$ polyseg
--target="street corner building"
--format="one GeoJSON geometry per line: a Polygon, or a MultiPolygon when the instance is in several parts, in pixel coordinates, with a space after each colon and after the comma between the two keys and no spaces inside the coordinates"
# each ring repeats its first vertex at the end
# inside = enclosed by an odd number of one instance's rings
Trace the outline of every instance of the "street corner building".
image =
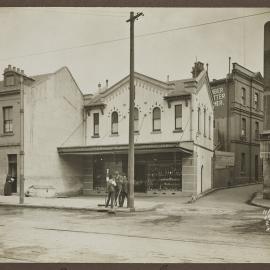
{"type": "Polygon", "coordinates": [[[25,190],[33,186],[42,191],[39,195],[44,196],[49,196],[46,192],[50,191],[50,196],[54,196],[56,192],[61,193],[75,193],[80,191],[82,186],[80,164],[79,160],[70,158],[60,159],[56,148],[64,144],[83,144],[84,133],[83,132],[83,102],[84,98],[72,76],[68,69],[64,67],[53,73],[29,77],[23,71],[10,65],[4,70],[4,77],[0,84],[0,193],[3,194],[3,189],[7,173],[15,178],[12,188],[13,193],[19,192],[20,173],[21,167],[19,154],[24,154],[24,163],[23,170],[25,181],[25,190]],[[20,142],[23,137],[24,151],[21,153],[20,142]],[[21,130],[20,114],[23,114],[23,130],[21,130]],[[20,94],[23,93],[23,110],[21,107],[20,94]]]}
{"type": "MultiPolygon", "coordinates": [[[[214,151],[213,102],[207,73],[202,63],[196,62],[192,72],[192,78],[182,80],[166,81],[160,81],[142,74],[135,72],[135,94],[134,125],[135,159],[135,192],[140,192],[154,194],[172,194],[183,193],[196,195],[212,188],[213,174],[212,160],[214,151]]],[[[128,169],[129,107],[129,75],[109,88],[107,80],[104,87],[99,84],[97,94],[84,95],[83,143],[79,140],[74,139],[61,146],[59,142],[57,150],[59,154],[58,166],[65,161],[66,167],[62,167],[62,174],[66,171],[75,172],[81,176],[80,181],[84,195],[104,193],[106,185],[106,170],[113,174],[116,170],[127,175],[128,169]]],[[[76,113],[74,109],[71,115],[76,113]]]]}
{"type": "Polygon", "coordinates": [[[258,72],[254,72],[236,63],[233,63],[231,72],[230,69],[231,65],[229,63],[229,73],[225,78],[214,80],[210,82],[214,105],[215,131],[215,160],[213,188],[225,187],[242,184],[255,183],[262,180],[263,176],[262,161],[260,157],[260,134],[262,133],[264,121],[264,81],[262,75],[258,72]]]}

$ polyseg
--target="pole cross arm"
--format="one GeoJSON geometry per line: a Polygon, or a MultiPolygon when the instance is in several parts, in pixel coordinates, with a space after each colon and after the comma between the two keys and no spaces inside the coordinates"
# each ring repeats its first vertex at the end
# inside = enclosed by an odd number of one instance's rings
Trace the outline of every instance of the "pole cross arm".
{"type": "Polygon", "coordinates": [[[135,20],[136,18],[137,20],[140,16],[144,16],[144,14],[142,12],[138,13],[134,16],[133,17],[133,12],[131,12],[131,16],[130,19],[126,20],[126,22],[130,22],[135,20]]]}

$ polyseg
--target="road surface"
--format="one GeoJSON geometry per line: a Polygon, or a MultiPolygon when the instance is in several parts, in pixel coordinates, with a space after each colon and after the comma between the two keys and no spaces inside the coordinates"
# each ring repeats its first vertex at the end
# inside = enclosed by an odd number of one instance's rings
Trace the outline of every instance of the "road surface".
{"type": "Polygon", "coordinates": [[[0,262],[52,262],[131,263],[160,263],[213,262],[218,263],[227,262],[270,262],[270,233],[266,232],[262,213],[263,209],[246,203],[256,191],[262,189],[259,184],[245,187],[222,190],[213,193],[190,204],[183,203],[183,198],[149,198],[145,200],[156,200],[163,205],[154,211],[136,213],[118,213],[114,215],[105,213],[82,211],[75,211],[21,208],[0,206],[0,262]]]}

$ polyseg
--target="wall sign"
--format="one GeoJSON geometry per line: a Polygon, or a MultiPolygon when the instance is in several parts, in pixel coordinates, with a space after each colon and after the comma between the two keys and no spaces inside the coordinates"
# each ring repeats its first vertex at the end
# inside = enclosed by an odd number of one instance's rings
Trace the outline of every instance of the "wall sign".
{"type": "Polygon", "coordinates": [[[212,89],[212,92],[214,104],[215,107],[223,106],[225,105],[224,98],[225,100],[225,95],[224,88],[222,87],[218,87],[220,88],[216,88],[212,89]]]}

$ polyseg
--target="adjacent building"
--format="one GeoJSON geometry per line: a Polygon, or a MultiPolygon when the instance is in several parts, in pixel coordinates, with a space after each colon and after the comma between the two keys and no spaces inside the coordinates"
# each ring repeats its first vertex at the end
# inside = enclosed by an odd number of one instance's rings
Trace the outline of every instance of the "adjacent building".
{"type": "Polygon", "coordinates": [[[216,178],[212,186],[226,186],[247,183],[251,183],[262,180],[262,162],[260,156],[260,134],[263,128],[263,120],[264,110],[263,106],[264,90],[263,78],[259,72],[255,73],[234,62],[232,70],[224,79],[214,80],[210,82],[213,98],[214,105],[215,131],[215,138],[216,150],[229,152],[233,152],[235,156],[235,161],[232,173],[229,177],[224,178],[222,183],[216,178]]]}
{"type": "MultiPolygon", "coordinates": [[[[135,192],[162,193],[169,193],[184,192],[192,194],[197,194],[212,188],[212,161],[214,146],[213,120],[214,118],[212,97],[207,73],[204,68],[202,63],[196,62],[192,72],[193,76],[188,79],[163,82],[139,73],[135,73],[135,110],[134,114],[135,140],[135,192]]],[[[128,152],[129,75],[109,88],[107,83],[103,89],[99,84],[99,91],[94,95],[84,95],[85,132],[84,143],[75,142],[74,145],[58,145],[58,153],[62,160],[71,159],[80,161],[82,165],[81,172],[83,188],[83,194],[87,195],[104,191],[106,184],[105,180],[107,169],[111,173],[117,171],[127,174],[128,152]]],[[[72,171],[77,164],[70,163],[68,168],[72,171]]]]}
{"type": "Polygon", "coordinates": [[[83,144],[84,140],[84,119],[83,96],[72,75],[66,67],[60,69],[53,73],[34,76],[28,76],[24,74],[24,71],[10,65],[4,70],[3,79],[0,83],[0,192],[2,193],[7,173],[11,175],[16,179],[13,186],[13,192],[19,192],[20,170],[20,154],[24,154],[24,165],[23,169],[25,180],[25,189],[32,185],[49,186],[53,188],[60,193],[72,193],[80,191],[82,186],[81,181],[81,165],[80,160],[69,157],[63,159],[58,156],[57,148],[63,144],[83,144]],[[24,90],[23,100],[24,110],[21,110],[21,89],[24,90]],[[23,115],[24,128],[21,130],[20,114],[23,115]],[[24,143],[24,152],[21,153],[20,143],[22,138],[24,143]]]}

